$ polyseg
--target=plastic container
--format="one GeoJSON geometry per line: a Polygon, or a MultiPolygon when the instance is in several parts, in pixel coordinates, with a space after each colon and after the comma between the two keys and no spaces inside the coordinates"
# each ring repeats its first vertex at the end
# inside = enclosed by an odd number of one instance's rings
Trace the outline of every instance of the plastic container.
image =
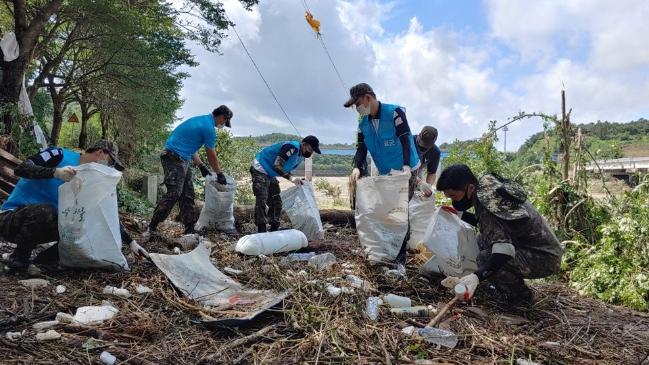
{"type": "Polygon", "coordinates": [[[358,277],[354,275],[351,274],[346,276],[346,280],[347,280],[350,286],[366,291],[371,290],[373,290],[371,283],[358,277]]]}
{"type": "Polygon", "coordinates": [[[103,290],[103,294],[113,295],[124,298],[130,298],[131,296],[130,292],[126,289],[122,288],[118,288],[111,286],[106,286],[103,290]]]}
{"type": "Polygon", "coordinates": [[[383,301],[387,304],[392,308],[400,308],[411,307],[411,302],[410,298],[396,295],[394,294],[387,294],[382,297],[383,301]]]}
{"type": "Polygon", "coordinates": [[[378,317],[379,311],[379,306],[384,302],[378,297],[369,297],[366,302],[366,312],[368,316],[371,321],[376,321],[378,317]]]}
{"type": "Polygon", "coordinates": [[[427,327],[419,329],[418,334],[427,342],[450,348],[455,348],[458,342],[458,338],[456,334],[450,331],[437,328],[430,327],[427,327]]]}
{"type": "Polygon", "coordinates": [[[430,311],[428,307],[424,306],[415,306],[413,307],[392,308],[390,311],[393,315],[395,315],[401,318],[420,317],[430,317],[430,311]]]}
{"type": "Polygon", "coordinates": [[[309,260],[309,266],[311,266],[321,270],[327,270],[331,268],[336,262],[336,258],[334,254],[328,252],[323,254],[313,256],[309,260]]]}
{"type": "Polygon", "coordinates": [[[89,306],[79,307],[76,312],[73,318],[74,323],[88,324],[99,323],[113,318],[119,311],[118,309],[112,306],[108,305],[103,305],[101,306],[89,306]]]}
{"type": "Polygon", "coordinates": [[[307,253],[293,253],[286,256],[281,259],[280,264],[284,266],[286,266],[293,262],[306,261],[310,261],[308,260],[317,255],[316,254],[315,252],[309,252],[307,253]]]}
{"type": "Polygon", "coordinates": [[[285,230],[272,232],[260,233],[245,236],[239,239],[235,247],[235,251],[248,255],[256,256],[261,255],[269,255],[282,252],[297,250],[308,246],[308,242],[306,236],[300,231],[293,229],[285,230]]]}

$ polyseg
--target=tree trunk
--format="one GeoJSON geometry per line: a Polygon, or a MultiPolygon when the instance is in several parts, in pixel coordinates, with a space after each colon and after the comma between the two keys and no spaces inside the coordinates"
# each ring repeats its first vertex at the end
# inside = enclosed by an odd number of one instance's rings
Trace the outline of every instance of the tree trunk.
{"type": "Polygon", "coordinates": [[[63,110],[64,104],[57,98],[53,98],[53,111],[52,128],[51,132],[50,141],[51,145],[57,146],[62,126],[63,120],[63,110]]]}
{"type": "Polygon", "coordinates": [[[101,138],[105,140],[108,139],[108,132],[109,120],[108,115],[103,112],[102,112],[100,117],[101,121],[102,136],[101,138]]]}
{"type": "Polygon", "coordinates": [[[81,128],[79,136],[78,145],[79,149],[87,149],[88,124],[90,117],[89,109],[88,104],[84,102],[80,102],[81,116],[81,128]]]}
{"type": "MultiPolygon", "coordinates": [[[[20,57],[14,61],[8,62],[2,61],[2,79],[0,83],[0,103],[17,105],[20,93],[24,72],[25,74],[26,62],[20,57]]],[[[5,128],[4,130],[6,134],[10,134],[14,120],[15,114],[6,109],[5,108],[2,117],[5,128]]]]}

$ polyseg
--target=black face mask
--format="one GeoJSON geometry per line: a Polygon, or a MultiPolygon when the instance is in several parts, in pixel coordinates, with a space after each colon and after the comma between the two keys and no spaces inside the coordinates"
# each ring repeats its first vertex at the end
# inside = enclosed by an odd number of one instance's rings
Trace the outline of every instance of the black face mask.
{"type": "Polygon", "coordinates": [[[308,158],[309,158],[313,155],[312,154],[311,152],[304,152],[302,153],[303,157],[308,158]]]}
{"type": "Polygon", "coordinates": [[[472,204],[472,203],[468,196],[468,187],[466,188],[464,197],[461,200],[457,201],[453,201],[452,204],[453,208],[454,208],[459,211],[465,211],[471,208],[472,204]]]}

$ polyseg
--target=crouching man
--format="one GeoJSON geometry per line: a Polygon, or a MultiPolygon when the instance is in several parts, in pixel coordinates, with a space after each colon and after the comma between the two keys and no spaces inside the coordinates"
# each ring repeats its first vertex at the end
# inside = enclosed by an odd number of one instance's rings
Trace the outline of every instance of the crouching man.
{"type": "Polygon", "coordinates": [[[279,183],[276,177],[281,176],[299,186],[303,181],[298,177],[293,177],[290,173],[303,162],[304,158],[309,158],[314,152],[320,154],[319,141],[315,136],[307,136],[301,141],[292,141],[280,142],[264,148],[256,155],[251,167],[252,185],[255,198],[255,205],[254,218],[259,232],[267,232],[267,224],[270,224],[270,231],[275,231],[279,229],[282,206],[279,183]]]}
{"type": "MultiPolygon", "coordinates": [[[[59,186],[71,180],[76,173],[74,166],[95,162],[113,167],[119,171],[123,170],[123,166],[117,157],[118,149],[114,143],[106,140],[100,140],[95,143],[83,153],[75,152],[67,149],[52,147],[30,157],[14,170],[14,174],[20,178],[14,189],[0,209],[0,235],[3,239],[13,243],[17,246],[10,256],[6,263],[12,270],[23,271],[29,267],[31,254],[34,248],[38,245],[59,240],[58,223],[58,212],[59,186]]],[[[120,223],[120,230],[122,241],[129,246],[136,256],[146,256],[147,252],[134,241],[120,223]]],[[[58,253],[53,260],[58,261],[58,253]]]]}
{"type": "Polygon", "coordinates": [[[478,271],[458,280],[468,288],[464,298],[469,299],[480,282],[487,280],[495,287],[501,300],[509,305],[530,304],[533,300],[533,291],[524,283],[524,278],[530,279],[543,278],[558,272],[563,251],[558,240],[549,224],[531,204],[521,186],[495,175],[485,175],[479,181],[467,165],[453,165],[443,170],[437,184],[437,190],[441,191],[452,200],[453,209],[449,207],[445,209],[458,214],[463,220],[479,229],[478,244],[480,251],[478,258],[478,271]],[[472,206],[476,214],[467,212],[472,206]]]}

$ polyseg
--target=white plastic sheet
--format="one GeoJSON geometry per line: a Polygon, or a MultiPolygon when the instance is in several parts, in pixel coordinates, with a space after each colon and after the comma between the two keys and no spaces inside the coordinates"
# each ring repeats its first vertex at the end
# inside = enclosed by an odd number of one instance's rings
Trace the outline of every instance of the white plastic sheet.
{"type": "Polygon", "coordinates": [[[408,227],[408,175],[397,175],[395,176],[386,176],[366,177],[361,179],[357,182],[355,219],[359,238],[370,261],[379,262],[386,262],[393,261],[398,254],[405,238],[408,227]]]}
{"type": "Polygon", "coordinates": [[[83,268],[128,269],[127,261],[121,251],[121,241],[117,202],[116,186],[121,178],[121,173],[110,167],[95,163],[87,163],[74,168],[78,173],[71,181],[59,186],[58,221],[60,239],[58,247],[59,253],[59,263],[66,267],[83,268]]]}
{"type": "Polygon", "coordinates": [[[428,226],[432,221],[433,215],[435,211],[435,200],[434,195],[427,197],[423,196],[420,192],[416,192],[409,203],[410,237],[407,246],[408,250],[412,251],[416,250],[417,246],[423,239],[428,226]]]}
{"type": "Polygon", "coordinates": [[[438,208],[433,215],[433,220],[429,226],[423,239],[423,243],[427,249],[431,251],[433,255],[427,263],[422,267],[422,271],[439,273],[448,276],[452,276],[461,277],[477,270],[477,263],[478,249],[475,230],[470,225],[462,221],[457,215],[450,213],[438,208]]]}
{"type": "Polygon", "coordinates": [[[205,203],[202,209],[198,220],[195,226],[196,231],[204,228],[227,232],[236,232],[234,215],[233,211],[236,187],[236,181],[231,177],[226,175],[226,185],[218,184],[216,175],[212,174],[205,178],[205,203]]]}
{"type": "Polygon", "coordinates": [[[318,206],[315,197],[315,193],[312,184],[305,180],[301,186],[294,186],[285,190],[280,193],[283,209],[287,214],[294,228],[303,232],[309,241],[324,239],[324,229],[321,220],[318,206]]]}
{"type": "MultiPolygon", "coordinates": [[[[203,306],[220,310],[226,310],[234,307],[239,312],[245,315],[234,320],[250,320],[265,310],[279,303],[286,297],[287,293],[268,290],[258,290],[246,288],[217,269],[210,261],[210,249],[203,240],[197,248],[187,254],[169,255],[151,253],[150,257],[156,265],[182,294],[186,297],[196,301],[203,306]]],[[[228,324],[227,320],[220,320],[224,324],[228,324]]]]}

